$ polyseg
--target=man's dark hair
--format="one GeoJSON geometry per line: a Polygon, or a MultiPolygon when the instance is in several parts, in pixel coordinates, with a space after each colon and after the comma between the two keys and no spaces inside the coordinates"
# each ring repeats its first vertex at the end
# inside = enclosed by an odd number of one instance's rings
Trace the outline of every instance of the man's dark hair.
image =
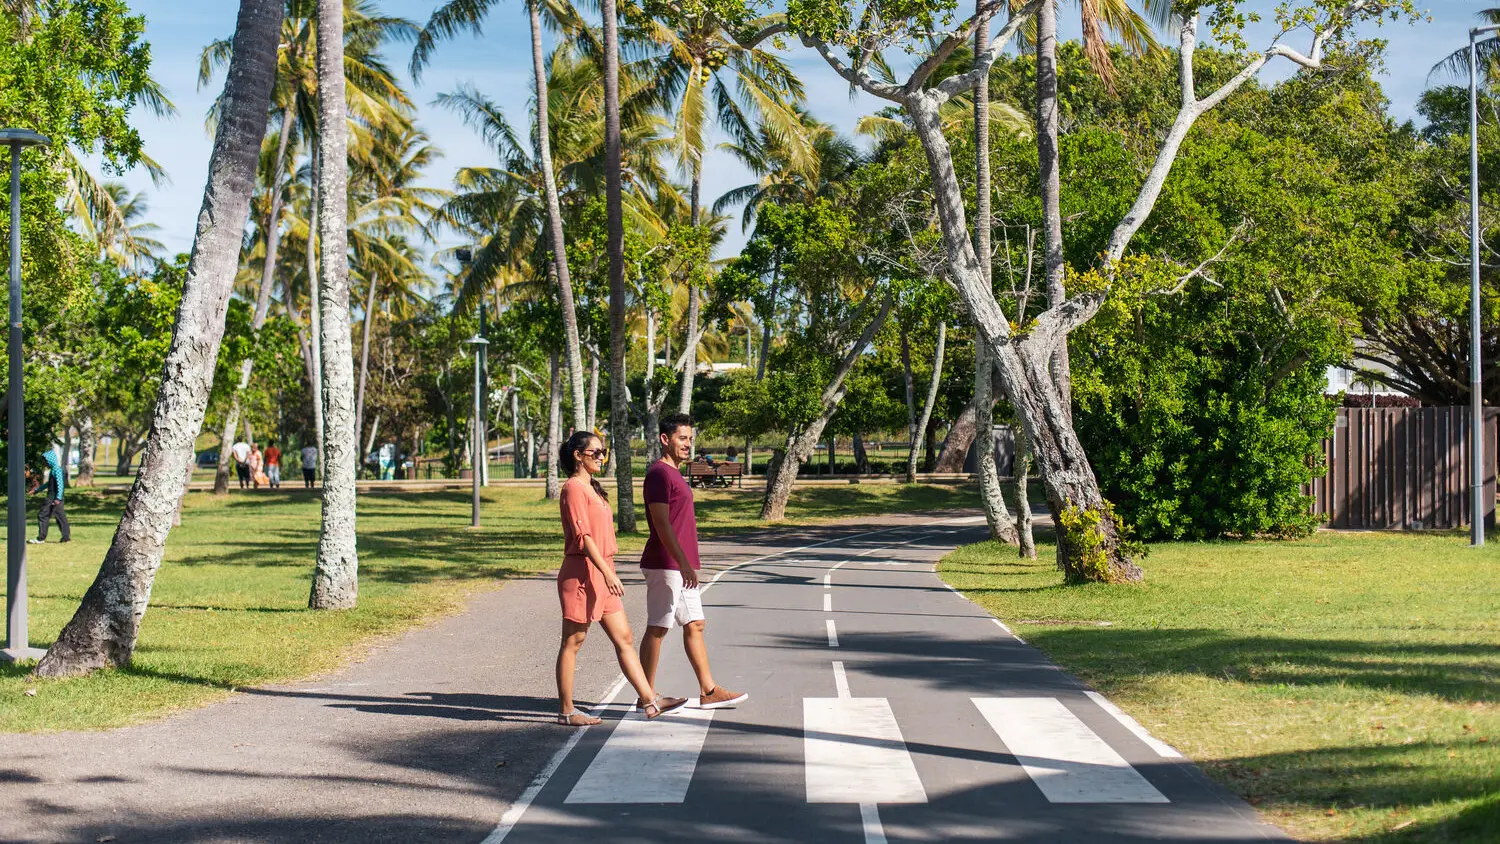
{"type": "Polygon", "coordinates": [[[268,446],[273,448],[276,444],[276,440],[274,439],[269,439],[268,442],[268,446]]]}
{"type": "Polygon", "coordinates": [[[675,434],[678,428],[685,426],[689,427],[693,427],[695,423],[690,415],[683,413],[669,414],[659,420],[659,433],[662,435],[671,436],[675,434]]]}

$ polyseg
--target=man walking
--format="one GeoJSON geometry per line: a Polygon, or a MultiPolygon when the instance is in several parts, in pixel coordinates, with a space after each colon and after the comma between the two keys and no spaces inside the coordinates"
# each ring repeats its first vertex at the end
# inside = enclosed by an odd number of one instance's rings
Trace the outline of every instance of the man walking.
{"type": "Polygon", "coordinates": [[[54,449],[48,448],[43,454],[47,469],[46,481],[39,481],[30,488],[32,492],[45,482],[47,491],[39,513],[39,532],[37,538],[28,541],[29,545],[45,543],[51,521],[56,518],[61,535],[61,542],[71,542],[70,527],[64,508],[63,497],[66,478],[54,449]]]}
{"type": "Polygon", "coordinates": [[[698,572],[700,565],[693,493],[681,474],[681,466],[691,458],[694,435],[692,418],[685,414],[670,414],[660,421],[659,434],[663,457],[648,468],[643,486],[650,534],[640,562],[647,585],[647,629],[640,646],[640,660],[649,685],[654,682],[663,641],[673,624],[682,625],[684,649],[700,686],[699,708],[714,709],[733,705],[748,699],[748,694],[728,690],[716,684],[712,677],[704,637],[705,619],[700,596],[698,572]]]}
{"type": "Polygon", "coordinates": [[[309,444],[301,449],[302,474],[303,474],[305,488],[311,489],[315,487],[316,474],[319,451],[315,445],[309,444]]]}
{"type": "Polygon", "coordinates": [[[278,488],[281,482],[280,471],[280,464],[282,453],[276,445],[276,441],[272,439],[268,441],[268,446],[264,452],[265,471],[268,477],[269,487],[273,489],[278,488]]]}
{"type": "Polygon", "coordinates": [[[250,484],[251,478],[249,463],[249,458],[252,450],[249,443],[242,440],[231,445],[231,452],[234,459],[239,488],[244,490],[250,484]]]}

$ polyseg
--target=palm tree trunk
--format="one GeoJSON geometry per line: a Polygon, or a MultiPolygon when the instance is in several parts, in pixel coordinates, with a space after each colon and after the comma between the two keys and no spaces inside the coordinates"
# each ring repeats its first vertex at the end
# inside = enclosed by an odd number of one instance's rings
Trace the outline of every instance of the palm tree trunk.
{"type": "MultiPolygon", "coordinates": [[[[685,414],[691,412],[692,399],[697,365],[697,344],[694,340],[698,334],[701,306],[701,295],[698,287],[689,283],[689,295],[686,339],[688,343],[686,364],[683,371],[678,411],[685,414]]],[[[701,156],[700,150],[700,161],[693,166],[690,196],[691,206],[690,224],[696,229],[700,224],[700,206],[702,175],[701,156]]],[[[695,62],[693,72],[698,73],[698,67],[695,62]]]]}
{"type": "Polygon", "coordinates": [[[309,288],[310,306],[309,320],[312,375],[310,386],[312,390],[316,443],[319,453],[320,472],[324,465],[325,425],[324,410],[322,398],[323,386],[322,351],[321,345],[322,327],[322,299],[318,277],[318,225],[321,197],[319,152],[315,148],[311,152],[311,193],[306,268],[309,288]]]}
{"type": "Polygon", "coordinates": [[[585,429],[583,376],[580,340],[574,299],[566,253],[564,232],[550,146],[548,103],[548,88],[538,4],[542,0],[528,0],[527,5],[530,27],[533,68],[535,81],[537,142],[548,214],[548,224],[554,265],[559,285],[564,324],[569,377],[574,409],[574,429],[585,429]]]}
{"type": "Polygon", "coordinates": [[[598,350],[591,347],[590,361],[588,369],[588,391],[587,395],[586,430],[595,430],[597,426],[597,412],[599,381],[600,357],[598,350]]]}
{"type": "Polygon", "coordinates": [[[357,389],[355,423],[356,437],[363,435],[363,427],[371,331],[375,316],[374,304],[378,278],[372,275],[369,282],[365,304],[362,331],[362,347],[357,389]]]}
{"type": "Polygon", "coordinates": [[[550,355],[548,438],[545,453],[547,464],[546,497],[550,500],[558,500],[560,496],[560,480],[557,458],[562,440],[561,404],[562,390],[559,357],[555,352],[550,355]]]}
{"type": "MultiPolygon", "coordinates": [[[[1049,307],[1055,307],[1065,301],[1063,240],[1060,206],[1060,181],[1057,56],[1057,11],[1054,3],[1043,3],[1037,11],[1037,137],[1044,236],[1044,264],[1049,307]]],[[[1052,355],[1051,369],[1064,412],[1071,420],[1071,389],[1067,342],[1060,342],[1052,355]]],[[[1018,313],[1017,322],[1024,322],[1027,315],[1018,313]]]]}
{"type": "Polygon", "coordinates": [[[83,674],[101,667],[126,665],[131,659],[180,492],[206,408],[251,199],[275,73],[279,32],[283,13],[283,0],[241,0],[229,70],[197,230],[156,403],[146,456],[98,575],[73,616],[35,670],[40,676],[55,677],[83,674]]]}
{"type": "Polygon", "coordinates": [[[905,393],[905,399],[908,415],[908,423],[907,432],[910,446],[915,449],[917,440],[917,423],[915,399],[915,385],[911,363],[909,338],[905,320],[901,320],[900,335],[900,355],[903,368],[905,393]]]}
{"type": "Polygon", "coordinates": [[[322,526],[309,603],[312,609],[346,609],[356,606],[358,589],[358,560],[356,542],[356,475],[358,445],[354,428],[354,394],[347,251],[347,108],[345,92],[342,0],[319,0],[317,53],[319,129],[317,141],[321,170],[319,174],[321,205],[318,219],[319,239],[327,258],[321,262],[318,284],[322,312],[319,336],[322,365],[324,418],[322,526]]]}
{"type": "Polygon", "coordinates": [[[933,366],[928,392],[912,439],[907,462],[905,483],[916,483],[917,459],[919,445],[925,438],[939,390],[944,362],[947,329],[945,321],[939,323],[933,366]]]}
{"type": "Polygon", "coordinates": [[[623,533],[636,532],[630,447],[631,442],[626,389],[626,320],[620,106],[618,85],[619,67],[619,42],[616,0],[602,0],[601,9],[604,48],[605,150],[608,267],[610,295],[611,356],[610,360],[611,402],[610,434],[617,486],[617,530],[623,533]]]}

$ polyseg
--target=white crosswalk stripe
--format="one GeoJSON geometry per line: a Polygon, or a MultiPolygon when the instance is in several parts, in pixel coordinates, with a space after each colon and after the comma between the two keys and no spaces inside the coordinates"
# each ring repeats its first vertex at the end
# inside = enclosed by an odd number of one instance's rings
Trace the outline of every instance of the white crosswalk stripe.
{"type": "Polygon", "coordinates": [[[884,698],[804,698],[804,745],[807,799],[809,803],[927,803],[927,796],[888,701],[884,698]]]}
{"type": "Polygon", "coordinates": [[[1053,803],[1164,803],[1171,802],[1103,740],[1056,698],[974,698],[973,702],[1047,799],[1053,803]]]}
{"type": "Polygon", "coordinates": [[[652,722],[637,714],[629,716],[617,725],[602,748],[566,799],[565,803],[602,804],[639,803],[681,803],[685,798],[715,711],[686,707],[652,722]]]}

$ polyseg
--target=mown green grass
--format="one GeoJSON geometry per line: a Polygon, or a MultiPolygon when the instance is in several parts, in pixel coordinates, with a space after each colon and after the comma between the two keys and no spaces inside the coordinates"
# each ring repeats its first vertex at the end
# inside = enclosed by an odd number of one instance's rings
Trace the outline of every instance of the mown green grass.
{"type": "Polygon", "coordinates": [[[1147,580],[1140,586],[1062,586],[1051,545],[1036,562],[1017,560],[1013,550],[990,542],[961,549],[942,562],[943,576],[1065,667],[1076,673],[1299,839],[1392,843],[1500,842],[1500,547],[1472,548],[1459,536],[1323,532],[1303,541],[1156,544],[1146,562],[1147,580]]]}
{"type": "MultiPolygon", "coordinates": [[[[466,593],[510,577],[549,570],[560,560],[561,534],[557,505],[544,499],[540,487],[485,489],[482,529],[469,529],[470,493],[459,491],[371,492],[359,498],[360,599],[357,610],[313,613],[306,606],[319,528],[319,502],[313,495],[290,486],[281,491],[235,492],[220,499],[206,493],[190,494],[181,527],[172,531],[132,666],[67,681],[36,681],[21,667],[0,665],[0,732],[96,729],[133,723],[220,698],[236,687],[295,679],[328,670],[367,650],[372,641],[459,608],[466,593]]],[[[117,524],[125,496],[73,490],[67,497],[74,542],[29,547],[31,640],[45,648],[71,616],[93,578],[117,524]]],[[[976,505],[971,488],[928,486],[861,485],[801,488],[790,501],[788,521],[807,522],[861,515],[976,505]]],[[[757,527],[760,498],[753,490],[698,491],[700,522],[707,537],[757,527]]],[[[639,551],[644,535],[621,537],[622,556],[639,551]]]]}

